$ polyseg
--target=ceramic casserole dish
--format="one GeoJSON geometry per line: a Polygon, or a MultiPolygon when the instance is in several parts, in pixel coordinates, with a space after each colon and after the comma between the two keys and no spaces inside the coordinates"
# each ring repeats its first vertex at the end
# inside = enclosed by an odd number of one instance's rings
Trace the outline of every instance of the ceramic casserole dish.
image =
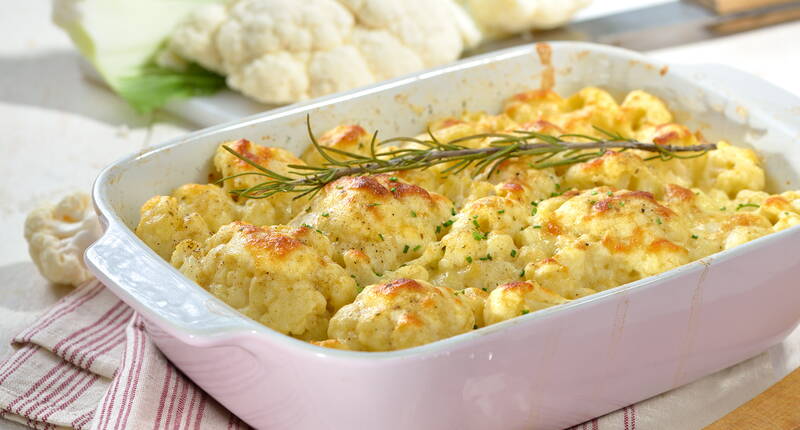
{"type": "Polygon", "coordinates": [[[756,149],[765,161],[770,192],[800,188],[800,100],[757,78],[720,66],[667,66],[632,52],[604,46],[568,42],[552,44],[552,69],[535,45],[510,49],[369,87],[274,111],[196,132],[124,159],[105,169],[94,184],[93,197],[106,232],[87,252],[86,261],[97,277],[146,319],[146,326],[160,348],[184,373],[243,420],[257,428],[438,429],[556,429],[576,424],[689,382],[760,353],[788,335],[800,320],[800,227],[794,227],[655,276],[431,344],[400,351],[376,353],[330,350],[290,338],[244,317],[183,276],[136,237],[132,230],[139,218],[139,207],[152,195],[165,194],[183,183],[207,181],[212,155],[219,142],[242,138],[299,152],[306,146],[305,118],[310,113],[317,131],[355,120],[366,129],[380,129],[383,136],[417,134],[430,119],[472,111],[498,112],[504,99],[554,77],[556,91],[566,95],[593,84],[618,95],[640,88],[665,100],[680,122],[700,131],[712,141],[723,138],[756,149]]]}

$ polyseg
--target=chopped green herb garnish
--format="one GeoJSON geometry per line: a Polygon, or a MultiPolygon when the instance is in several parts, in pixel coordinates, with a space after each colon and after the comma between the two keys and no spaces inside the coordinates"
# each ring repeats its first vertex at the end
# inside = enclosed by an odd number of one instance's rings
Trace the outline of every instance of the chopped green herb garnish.
{"type": "Polygon", "coordinates": [[[525,315],[529,313],[530,313],[530,311],[526,309],[525,309],[521,311],[521,315],[525,315]]]}
{"type": "Polygon", "coordinates": [[[537,207],[533,207],[531,211],[531,216],[535,216],[536,215],[538,211],[537,207]]]}
{"type": "Polygon", "coordinates": [[[497,212],[498,214],[502,214],[505,213],[505,210],[498,210],[497,212]]]}
{"type": "Polygon", "coordinates": [[[446,221],[443,223],[441,224],[445,227],[448,227],[452,225],[455,221],[451,219],[451,220],[446,221]]]}
{"type": "Polygon", "coordinates": [[[421,245],[418,245],[416,246],[411,250],[415,252],[418,251],[421,247],[421,245]]]}
{"type": "Polygon", "coordinates": [[[441,229],[441,225],[437,225],[435,229],[435,231],[437,234],[440,233],[441,229]]]}
{"type": "Polygon", "coordinates": [[[480,225],[475,218],[474,220],[473,218],[472,223],[477,229],[480,229],[480,225]]]}
{"type": "Polygon", "coordinates": [[[481,288],[481,289],[486,292],[488,292],[488,288],[484,287],[481,288]]]}
{"type": "Polygon", "coordinates": [[[398,180],[398,178],[394,176],[390,177],[389,180],[393,182],[397,182],[398,180]]]}
{"type": "Polygon", "coordinates": [[[739,204],[736,209],[736,211],[738,211],[743,208],[748,207],[760,208],[760,205],[752,203],[745,203],[743,204],[739,204]]]}
{"type": "Polygon", "coordinates": [[[472,263],[473,262],[473,258],[471,256],[467,256],[466,259],[466,260],[468,263],[472,263]]]}
{"type": "Polygon", "coordinates": [[[405,245],[403,251],[404,254],[407,253],[410,248],[409,245],[405,245]]]}
{"type": "Polygon", "coordinates": [[[607,193],[608,196],[613,196],[613,192],[610,191],[608,192],[607,193]]]}
{"type": "Polygon", "coordinates": [[[511,257],[516,257],[517,253],[517,251],[515,250],[511,250],[511,254],[510,252],[511,257]]]}
{"type": "Polygon", "coordinates": [[[662,224],[662,221],[660,217],[659,217],[657,218],[656,219],[656,223],[660,225],[662,224]]]}
{"type": "Polygon", "coordinates": [[[480,257],[479,260],[484,261],[488,261],[492,260],[492,256],[489,254],[488,254],[484,257],[480,257]]]}
{"type": "Polygon", "coordinates": [[[478,241],[487,239],[488,234],[485,234],[478,232],[473,231],[473,238],[478,241]]]}
{"type": "Polygon", "coordinates": [[[417,213],[416,212],[412,210],[411,212],[411,216],[415,218],[417,217],[417,213]]]}
{"type": "Polygon", "coordinates": [[[367,205],[370,207],[380,206],[382,204],[380,203],[371,203],[367,205]]]}
{"type": "Polygon", "coordinates": [[[322,213],[321,216],[325,217],[329,217],[329,213],[325,212],[326,213],[322,213]]]}
{"type": "Polygon", "coordinates": [[[381,240],[382,241],[384,241],[385,240],[382,234],[379,233],[378,235],[381,240]]]}
{"type": "Polygon", "coordinates": [[[456,211],[455,207],[452,207],[451,210],[451,215],[454,216],[456,215],[456,211]]]}
{"type": "Polygon", "coordinates": [[[725,211],[726,210],[726,206],[725,208],[724,206],[719,209],[721,211],[725,211]]]}
{"type": "Polygon", "coordinates": [[[393,193],[396,192],[397,188],[395,187],[393,187],[389,190],[393,193]]]}
{"type": "Polygon", "coordinates": [[[377,277],[381,277],[384,275],[373,270],[373,272],[377,277]]]}
{"type": "Polygon", "coordinates": [[[539,225],[533,225],[532,227],[535,229],[539,229],[543,226],[539,225]]]}
{"type": "Polygon", "coordinates": [[[691,237],[693,239],[698,239],[698,236],[694,234],[692,234],[691,237]]]}
{"type": "Polygon", "coordinates": [[[526,270],[522,269],[519,275],[520,279],[521,278],[525,276],[525,271],[526,270]]]}

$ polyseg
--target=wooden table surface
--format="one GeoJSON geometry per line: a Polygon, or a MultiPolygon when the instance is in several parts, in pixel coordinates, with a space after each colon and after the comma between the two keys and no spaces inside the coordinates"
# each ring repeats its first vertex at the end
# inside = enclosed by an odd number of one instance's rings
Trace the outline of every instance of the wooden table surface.
{"type": "MultiPolygon", "coordinates": [[[[190,124],[165,116],[139,116],[112,94],[86,81],[79,72],[77,55],[65,34],[50,22],[50,2],[2,0],[8,12],[0,15],[0,162],[3,179],[0,183],[0,216],[3,222],[0,244],[0,360],[9,353],[8,339],[54,301],[67,292],[67,288],[48,285],[37,273],[27,254],[23,233],[24,216],[38,204],[54,199],[71,190],[88,190],[99,169],[122,156],[184,133],[193,128],[190,124]]],[[[722,63],[754,74],[800,95],[800,58],[797,46],[790,46],[790,41],[800,42],[800,23],[791,23],[748,33],[686,46],[651,52],[654,57],[676,63],[722,63]]],[[[799,365],[793,357],[800,356],[800,331],[796,331],[790,339],[759,356],[724,372],[735,372],[737,368],[761,366],[772,370],[755,381],[731,388],[729,393],[704,405],[723,415],[759,393],[799,365]]],[[[596,14],[604,8],[620,7],[621,1],[595,0],[595,6],[584,15],[596,14]]],[[[702,380],[669,394],[674,396],[702,385],[702,380]]],[[[22,428],[1,420],[0,428],[22,428]]]]}

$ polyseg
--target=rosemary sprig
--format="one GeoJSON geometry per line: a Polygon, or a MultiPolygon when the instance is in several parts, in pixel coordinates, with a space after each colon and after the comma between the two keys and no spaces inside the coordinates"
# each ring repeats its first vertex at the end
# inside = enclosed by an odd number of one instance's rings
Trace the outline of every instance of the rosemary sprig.
{"type": "Polygon", "coordinates": [[[251,175],[265,176],[266,180],[251,187],[231,190],[234,195],[254,199],[266,198],[279,193],[297,193],[296,199],[309,195],[313,197],[327,184],[342,177],[366,174],[375,174],[427,168],[444,163],[453,163],[442,171],[443,175],[457,174],[472,167],[474,177],[488,170],[486,174],[489,178],[505,160],[526,156],[536,157],[529,164],[531,168],[540,169],[574,164],[588,161],[602,156],[610,149],[627,150],[634,149],[655,153],[644,160],[657,160],[685,159],[699,157],[716,148],[716,144],[703,144],[688,146],[660,145],[635,141],[605,130],[594,127],[605,139],[579,134],[564,134],[556,136],[525,130],[517,130],[507,133],[483,133],[458,138],[449,142],[440,142],[429,129],[427,138],[397,137],[377,142],[377,131],[373,134],[370,146],[370,155],[363,155],[321,145],[311,130],[310,120],[307,116],[307,132],[312,145],[327,162],[322,166],[289,165],[290,171],[286,174],[281,174],[260,165],[224,144],[223,149],[258,170],[233,175],[220,179],[217,184],[236,177],[251,175]],[[419,147],[379,151],[378,147],[398,142],[413,143],[419,147]],[[480,139],[493,139],[489,147],[473,148],[461,145],[465,142],[480,139]],[[589,142],[565,141],[568,137],[584,139],[589,142]]]}

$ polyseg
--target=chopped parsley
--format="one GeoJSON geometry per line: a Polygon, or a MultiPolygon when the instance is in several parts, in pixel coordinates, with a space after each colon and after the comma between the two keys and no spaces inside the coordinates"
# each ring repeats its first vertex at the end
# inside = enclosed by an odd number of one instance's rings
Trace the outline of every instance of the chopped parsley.
{"type": "Polygon", "coordinates": [[[473,262],[473,258],[471,256],[467,256],[466,259],[466,260],[468,263],[472,263],[473,262]]]}
{"type": "Polygon", "coordinates": [[[725,208],[724,206],[719,209],[721,211],[725,211],[726,210],[726,206],[725,208]]]}
{"type": "Polygon", "coordinates": [[[403,251],[404,254],[407,253],[410,248],[410,246],[409,245],[405,245],[403,251]]]}
{"type": "Polygon", "coordinates": [[[384,275],[380,273],[379,273],[374,270],[373,269],[373,273],[376,275],[374,276],[381,277],[384,275]]]}
{"type": "Polygon", "coordinates": [[[607,191],[607,195],[610,197],[613,196],[613,192],[609,191],[608,193],[607,191]]]}
{"type": "Polygon", "coordinates": [[[491,255],[487,253],[488,254],[484,257],[480,257],[479,260],[484,261],[490,261],[492,260],[492,256],[491,255]]]}
{"type": "Polygon", "coordinates": [[[411,216],[415,218],[417,217],[417,213],[416,212],[412,210],[411,212],[411,216]]]}
{"type": "Polygon", "coordinates": [[[538,210],[539,209],[535,206],[534,206],[531,211],[531,216],[535,216],[537,214],[538,210]]]}
{"type": "Polygon", "coordinates": [[[691,236],[692,239],[698,239],[699,237],[697,235],[693,234],[691,236]]]}
{"type": "Polygon", "coordinates": [[[419,245],[415,246],[413,249],[412,247],[412,251],[416,252],[417,251],[421,248],[421,245],[419,245]]]}
{"type": "Polygon", "coordinates": [[[662,223],[662,221],[660,217],[656,218],[656,224],[657,224],[661,225],[662,223]]]}
{"type": "Polygon", "coordinates": [[[521,315],[525,315],[531,312],[527,309],[525,309],[521,311],[521,315]]]}
{"type": "Polygon", "coordinates": [[[480,229],[480,225],[475,218],[474,220],[473,218],[472,223],[477,229],[480,229]]]}
{"type": "Polygon", "coordinates": [[[522,269],[519,275],[520,279],[521,278],[525,276],[525,269],[522,269]]]}
{"type": "Polygon", "coordinates": [[[748,207],[759,208],[760,206],[760,205],[752,203],[745,203],[743,204],[739,204],[736,209],[736,211],[738,211],[743,208],[748,207]]]}
{"type": "Polygon", "coordinates": [[[473,231],[473,238],[478,241],[482,240],[486,240],[488,236],[488,234],[481,233],[479,232],[473,231]]]}
{"type": "Polygon", "coordinates": [[[395,187],[393,187],[389,190],[393,193],[396,192],[397,188],[395,187]]]}
{"type": "Polygon", "coordinates": [[[370,207],[380,206],[382,204],[380,203],[371,203],[367,205],[370,207]]]}
{"type": "Polygon", "coordinates": [[[440,233],[441,229],[441,225],[437,225],[435,229],[435,231],[437,234],[440,233]]]}
{"type": "Polygon", "coordinates": [[[454,216],[456,215],[456,211],[455,207],[452,207],[451,210],[451,215],[454,216]]]}
{"type": "Polygon", "coordinates": [[[511,257],[516,257],[517,253],[517,251],[515,250],[511,250],[511,254],[510,252],[511,257]]]}
{"type": "Polygon", "coordinates": [[[497,212],[498,214],[502,214],[505,213],[505,210],[498,210],[497,212]]]}
{"type": "Polygon", "coordinates": [[[481,289],[486,292],[488,292],[488,288],[484,287],[481,288],[481,289]]]}
{"type": "Polygon", "coordinates": [[[533,225],[532,227],[535,229],[539,229],[543,226],[539,225],[533,225]]]}
{"type": "Polygon", "coordinates": [[[382,234],[378,233],[378,235],[381,241],[384,241],[385,240],[382,234]]]}
{"type": "Polygon", "coordinates": [[[442,224],[443,227],[448,227],[452,225],[455,221],[451,219],[451,220],[446,221],[443,223],[442,224]]]}
{"type": "Polygon", "coordinates": [[[397,182],[398,180],[398,178],[394,176],[390,177],[389,180],[393,182],[397,182]]]}
{"type": "Polygon", "coordinates": [[[324,217],[329,217],[329,213],[325,212],[326,213],[322,213],[321,216],[324,217]]]}

